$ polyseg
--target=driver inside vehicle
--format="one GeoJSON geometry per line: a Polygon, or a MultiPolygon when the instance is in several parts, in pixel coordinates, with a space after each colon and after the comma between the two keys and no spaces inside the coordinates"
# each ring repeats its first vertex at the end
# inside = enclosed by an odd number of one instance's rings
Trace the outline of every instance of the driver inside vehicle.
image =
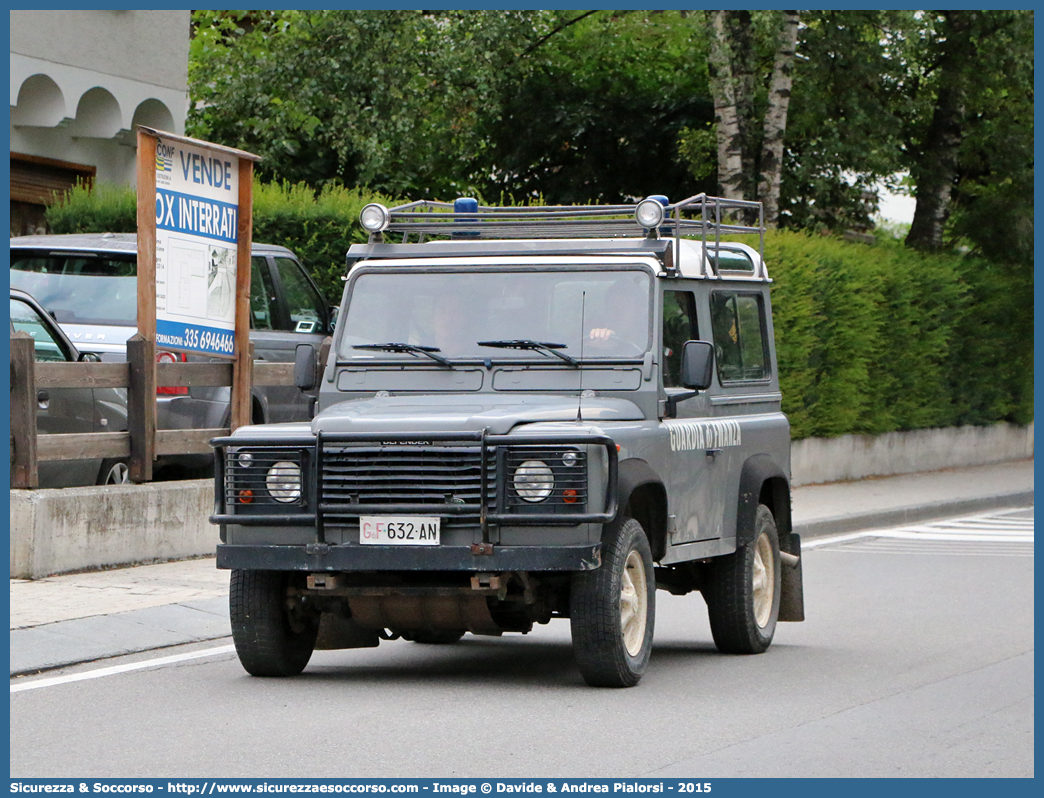
{"type": "Polygon", "coordinates": [[[423,341],[419,343],[438,347],[445,356],[455,356],[472,355],[476,353],[478,336],[473,327],[473,316],[476,309],[469,301],[467,296],[459,290],[459,286],[454,286],[433,298],[431,323],[434,340],[423,341]]]}
{"type": "Polygon", "coordinates": [[[594,325],[588,333],[588,343],[593,345],[601,353],[628,356],[645,350],[648,340],[647,320],[644,307],[641,303],[642,291],[641,287],[627,280],[617,280],[605,293],[603,305],[599,313],[594,314],[594,325]]]}

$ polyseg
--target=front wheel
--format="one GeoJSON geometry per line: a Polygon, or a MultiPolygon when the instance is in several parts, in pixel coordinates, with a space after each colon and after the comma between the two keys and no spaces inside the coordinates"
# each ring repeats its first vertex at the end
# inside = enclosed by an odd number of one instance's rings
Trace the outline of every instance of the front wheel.
{"type": "Polygon", "coordinates": [[[756,512],[754,537],[751,542],[741,546],[732,554],[715,561],[705,593],[713,639],[720,652],[735,654],[751,654],[764,652],[772,642],[779,612],[781,589],[779,540],[774,518],[768,507],[759,504],[756,512]]]}
{"type": "Polygon", "coordinates": [[[609,533],[603,552],[603,563],[597,570],[574,573],[571,583],[570,604],[571,631],[575,657],[583,678],[590,686],[611,687],[629,687],[638,683],[645,671],[651,654],[655,609],[655,582],[651,550],[643,528],[635,519],[627,518],[609,533]]]}
{"type": "Polygon", "coordinates": [[[303,612],[299,606],[288,604],[288,573],[274,571],[232,570],[230,584],[230,616],[233,639],[238,656],[244,669],[252,675],[281,677],[297,675],[305,668],[314,650],[318,631],[318,617],[303,612]]]}

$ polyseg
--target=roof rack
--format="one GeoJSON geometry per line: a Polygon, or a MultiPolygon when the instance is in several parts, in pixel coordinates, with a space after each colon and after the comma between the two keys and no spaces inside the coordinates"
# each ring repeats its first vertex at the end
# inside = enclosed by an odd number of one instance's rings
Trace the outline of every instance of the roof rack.
{"type": "Polygon", "coordinates": [[[663,197],[656,197],[664,211],[662,223],[650,228],[640,225],[635,215],[639,204],[506,207],[478,205],[477,201],[465,199],[452,203],[423,200],[408,203],[388,209],[378,206],[384,215],[384,226],[371,234],[371,244],[383,241],[382,233],[403,233],[402,243],[409,243],[410,234],[416,234],[418,244],[433,236],[446,236],[457,239],[531,239],[668,237],[676,239],[675,252],[679,251],[682,236],[699,238],[703,243],[705,276],[718,276],[716,258],[708,252],[708,245],[717,250],[723,235],[759,234],[759,254],[763,264],[764,230],[763,206],[760,202],[713,197],[702,193],[672,204],[663,197]],[[746,223],[755,214],[757,225],[746,223]]]}

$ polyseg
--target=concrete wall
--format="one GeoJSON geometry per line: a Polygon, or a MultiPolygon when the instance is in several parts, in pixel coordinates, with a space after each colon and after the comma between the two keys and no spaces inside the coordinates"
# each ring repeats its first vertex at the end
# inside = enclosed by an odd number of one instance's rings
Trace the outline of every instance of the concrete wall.
{"type": "Polygon", "coordinates": [[[11,490],[11,578],[37,578],[52,574],[102,567],[186,558],[213,553],[218,542],[218,528],[207,521],[213,510],[213,480],[189,480],[149,484],[38,490],[11,490]]]}
{"type": "MultiPolygon", "coordinates": [[[[218,529],[207,521],[213,509],[213,483],[209,479],[154,484],[27,491],[11,490],[11,576],[15,578],[37,578],[56,573],[212,554],[218,542],[218,529]]],[[[792,454],[794,485],[859,479],[863,477],[927,471],[1033,457],[1033,426],[1021,428],[1003,424],[987,428],[961,428],[801,441],[794,443],[792,454]]]]}
{"type": "Polygon", "coordinates": [[[963,427],[890,433],[878,436],[849,435],[826,439],[807,439],[794,442],[791,451],[792,486],[854,480],[870,476],[883,476],[979,465],[1034,457],[1034,424],[1025,428],[1003,423],[987,427],[963,427]]]}

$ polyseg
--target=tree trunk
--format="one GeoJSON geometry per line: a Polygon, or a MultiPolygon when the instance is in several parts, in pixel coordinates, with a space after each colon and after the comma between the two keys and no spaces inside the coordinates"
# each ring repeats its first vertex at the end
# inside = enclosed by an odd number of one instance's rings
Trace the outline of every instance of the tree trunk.
{"type": "Polygon", "coordinates": [[[712,34],[710,38],[710,88],[714,100],[718,157],[718,180],[723,197],[738,199],[743,199],[743,147],[736,98],[736,88],[732,68],[732,43],[724,10],[710,12],[712,34]]]}
{"type": "Polygon", "coordinates": [[[797,36],[799,15],[797,11],[783,11],[783,25],[779,45],[776,53],[765,118],[758,190],[758,197],[763,203],[765,224],[769,227],[776,227],[778,223],[784,140],[792,85],[792,72],[797,36]]]}
{"type": "Polygon", "coordinates": [[[945,223],[949,214],[951,193],[956,179],[965,112],[964,105],[965,87],[964,68],[975,59],[975,48],[970,35],[974,12],[946,11],[944,24],[938,34],[941,50],[937,65],[939,76],[939,87],[931,122],[922,144],[920,157],[911,172],[916,184],[916,206],[910,232],[905,240],[906,246],[923,251],[936,251],[942,247],[945,223]]]}

